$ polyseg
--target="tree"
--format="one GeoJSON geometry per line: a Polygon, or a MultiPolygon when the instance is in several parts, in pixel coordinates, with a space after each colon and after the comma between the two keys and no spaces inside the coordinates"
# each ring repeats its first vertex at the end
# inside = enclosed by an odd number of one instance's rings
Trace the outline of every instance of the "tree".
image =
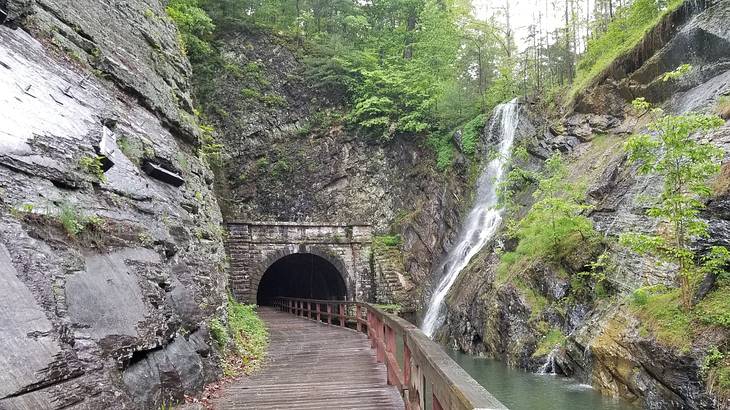
{"type": "Polygon", "coordinates": [[[533,257],[545,257],[558,263],[564,255],[574,249],[576,245],[596,236],[591,220],[583,214],[591,207],[584,203],[585,189],[579,184],[572,183],[567,180],[567,169],[559,153],[555,154],[546,160],[544,170],[537,174],[528,174],[518,169],[513,170],[507,180],[537,180],[537,188],[533,195],[535,201],[526,216],[510,229],[513,237],[519,240],[516,250],[517,254],[533,257]]]}
{"type": "MultiPolygon", "coordinates": [[[[664,234],[652,235],[636,233],[626,233],[621,236],[621,243],[641,254],[651,253],[666,261],[677,264],[683,305],[687,310],[692,306],[692,278],[704,268],[698,264],[695,253],[690,246],[693,240],[708,236],[708,224],[699,217],[704,205],[703,200],[709,197],[712,192],[707,180],[718,173],[725,152],[709,143],[703,142],[693,137],[696,133],[706,132],[725,123],[718,116],[697,114],[677,115],[665,115],[658,108],[651,112],[658,118],[648,126],[653,133],[632,136],[626,143],[630,161],[638,164],[638,173],[642,175],[655,174],[663,178],[663,189],[658,202],[647,211],[648,216],[659,219],[665,226],[664,234]]],[[[705,269],[712,269],[727,252],[713,248],[704,262],[705,269]]],[[[648,104],[643,99],[634,101],[634,106],[640,109],[649,108],[648,104]]]]}

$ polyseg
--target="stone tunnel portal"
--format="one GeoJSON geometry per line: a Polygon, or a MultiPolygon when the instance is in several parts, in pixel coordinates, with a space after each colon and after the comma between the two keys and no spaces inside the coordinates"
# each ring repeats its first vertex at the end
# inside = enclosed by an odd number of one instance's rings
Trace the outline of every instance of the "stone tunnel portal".
{"type": "Polygon", "coordinates": [[[335,300],[345,300],[347,295],[347,290],[343,275],[335,266],[323,257],[310,253],[295,253],[283,257],[277,260],[266,269],[258,285],[256,301],[258,305],[271,305],[275,297],[279,296],[314,299],[335,300]]]}

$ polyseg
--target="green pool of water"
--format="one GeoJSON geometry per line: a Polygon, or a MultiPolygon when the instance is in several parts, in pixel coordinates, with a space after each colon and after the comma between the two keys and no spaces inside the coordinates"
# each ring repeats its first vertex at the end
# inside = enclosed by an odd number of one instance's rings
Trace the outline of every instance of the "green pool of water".
{"type": "Polygon", "coordinates": [[[477,381],[481,384],[495,397],[512,410],[603,410],[634,409],[637,408],[624,401],[603,396],[598,392],[587,385],[581,384],[572,379],[554,375],[545,375],[535,374],[516,369],[510,368],[501,362],[494,360],[470,355],[447,349],[449,355],[477,381]]]}

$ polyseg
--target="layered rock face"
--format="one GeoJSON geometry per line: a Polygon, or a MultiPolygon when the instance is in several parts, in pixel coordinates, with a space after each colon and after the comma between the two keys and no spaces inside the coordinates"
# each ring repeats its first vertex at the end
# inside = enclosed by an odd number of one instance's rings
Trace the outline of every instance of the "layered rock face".
{"type": "Polygon", "coordinates": [[[447,178],[434,170],[435,159],[432,150],[423,143],[402,138],[389,142],[379,142],[347,128],[337,118],[343,115],[334,98],[315,90],[306,78],[305,66],[292,41],[258,33],[238,33],[222,40],[222,54],[240,68],[238,72],[224,74],[205,90],[212,90],[209,118],[216,126],[226,157],[217,178],[219,200],[226,220],[259,220],[361,223],[372,225],[376,234],[399,233],[403,239],[400,256],[392,254],[393,249],[373,258],[374,271],[383,273],[396,289],[381,289],[382,301],[411,299],[416,296],[403,297],[411,280],[424,286],[428,283],[431,263],[443,251],[445,242],[459,225],[459,212],[467,198],[468,165],[462,160],[458,166],[456,174],[447,178]]]}
{"type": "MultiPolygon", "coordinates": [[[[459,349],[501,358],[513,365],[535,370],[547,360],[546,355],[554,346],[544,346],[546,330],[556,329],[567,336],[562,348],[554,349],[551,359],[553,369],[591,384],[606,394],[622,397],[648,408],[726,408],[730,403],[709,393],[701,368],[707,348],[724,345],[730,336],[728,330],[716,328],[697,335],[686,335],[690,347],[682,349],[665,345],[650,333],[625,296],[632,290],[647,284],[675,285],[675,275],[670,267],[657,265],[655,260],[640,257],[615,245],[609,246],[610,266],[604,269],[611,297],[599,297],[571,277],[589,270],[589,265],[605,248],[584,246],[564,260],[560,269],[538,261],[521,266],[506,279],[497,277],[499,258],[492,254],[496,246],[509,250],[515,245],[508,241],[483,251],[465,271],[449,297],[449,315],[441,336],[459,349]]],[[[641,96],[673,113],[710,112],[720,96],[730,94],[729,58],[730,33],[725,22],[730,14],[730,1],[688,2],[647,35],[646,39],[624,59],[617,60],[592,88],[577,98],[575,109],[560,126],[534,136],[539,142],[528,147],[533,163],[546,155],[540,148],[568,153],[571,178],[587,182],[588,201],[593,207],[590,217],[599,231],[607,236],[609,244],[622,232],[656,232],[656,221],[644,214],[661,190],[661,178],[636,176],[636,169],[628,162],[622,145],[628,135],[645,129],[646,119],[635,116],[629,104],[632,99],[641,96]],[[686,77],[666,82],[658,77],[681,64],[692,64],[692,70],[686,77]]],[[[730,246],[728,224],[726,179],[727,163],[715,186],[719,188],[702,215],[710,225],[710,237],[695,244],[700,252],[710,245],[730,246]]],[[[705,137],[730,153],[730,126],[726,125],[705,137]]]]}
{"type": "Polygon", "coordinates": [[[194,394],[220,373],[206,324],[223,303],[225,295],[224,254],[220,233],[221,215],[212,192],[213,174],[197,153],[198,129],[192,113],[189,85],[190,68],[178,45],[175,28],[166,18],[162,1],[0,1],[5,23],[0,26],[0,230],[0,350],[0,409],[108,408],[159,408],[162,404],[183,401],[183,394],[194,394]]]}

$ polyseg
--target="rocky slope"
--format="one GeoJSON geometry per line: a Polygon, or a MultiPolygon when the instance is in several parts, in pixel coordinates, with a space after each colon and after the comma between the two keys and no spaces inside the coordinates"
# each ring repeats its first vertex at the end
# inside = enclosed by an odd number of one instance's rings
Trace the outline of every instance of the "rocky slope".
{"type": "MultiPolygon", "coordinates": [[[[607,240],[602,244],[579,247],[558,267],[535,260],[512,269],[506,277],[497,273],[499,261],[494,249],[512,250],[514,243],[497,241],[471,262],[449,297],[449,315],[441,337],[462,350],[501,358],[513,365],[535,370],[549,359],[552,369],[589,383],[606,394],[620,396],[648,408],[729,408],[727,398],[710,389],[702,369],[708,348],[726,345],[730,337],[728,328],[700,325],[688,326],[683,342],[672,342],[652,328],[652,317],[641,313],[626,298],[631,291],[645,284],[675,285],[670,271],[615,245],[617,235],[625,231],[654,232],[655,222],[644,215],[650,200],[661,188],[661,181],[653,177],[637,177],[635,169],[627,163],[622,145],[629,133],[643,130],[646,120],[635,116],[628,103],[640,95],[672,112],[711,111],[720,96],[730,94],[730,34],[724,21],[730,16],[730,1],[688,2],[652,31],[628,57],[619,60],[585,93],[578,97],[573,112],[547,133],[537,132],[527,139],[532,165],[546,156],[535,147],[550,148],[550,143],[561,142],[557,148],[569,153],[571,178],[588,183],[588,201],[594,208],[589,217],[607,240]],[[610,257],[601,269],[607,279],[599,285],[588,273],[589,266],[605,249],[610,257]],[[689,75],[666,83],[657,77],[687,62],[694,67],[689,75]]],[[[709,245],[730,245],[729,219],[725,207],[729,195],[721,176],[716,184],[717,190],[704,215],[711,228],[710,240],[697,243],[699,251],[709,245]]],[[[730,126],[726,125],[706,137],[730,153],[730,126]]],[[[540,123],[523,115],[527,122],[540,123]]]]}
{"type": "Polygon", "coordinates": [[[212,192],[213,174],[198,153],[199,131],[194,118],[189,89],[190,68],[178,45],[176,29],[166,17],[162,0],[114,2],[103,1],[0,0],[0,106],[0,274],[3,284],[0,288],[0,369],[0,409],[41,409],[156,408],[197,392],[220,372],[206,324],[223,304],[225,296],[224,253],[220,233],[221,214],[212,192]]]}

